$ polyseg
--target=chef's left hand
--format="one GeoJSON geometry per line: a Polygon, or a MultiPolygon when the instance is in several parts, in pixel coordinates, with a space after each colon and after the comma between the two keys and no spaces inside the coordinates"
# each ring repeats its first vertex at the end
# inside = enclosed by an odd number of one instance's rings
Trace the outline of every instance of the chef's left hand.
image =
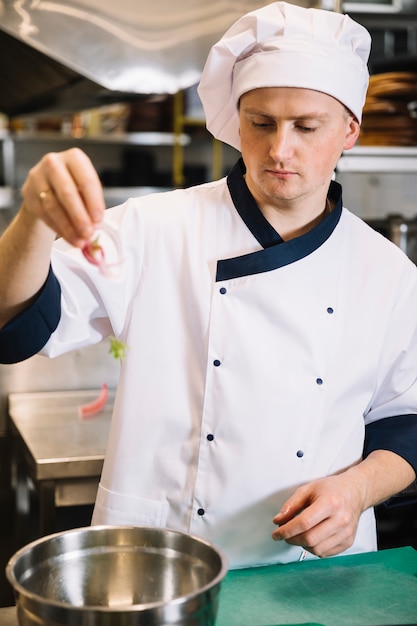
{"type": "Polygon", "coordinates": [[[274,517],[273,522],[279,526],[272,534],[274,540],[284,540],[289,544],[301,546],[316,556],[321,557],[333,556],[349,548],[354,543],[359,518],[363,510],[364,499],[361,487],[346,474],[323,478],[299,487],[290,498],[286,501],[278,514],[274,517]]]}
{"type": "Polygon", "coordinates": [[[273,533],[273,539],[284,540],[289,544],[301,546],[316,556],[323,557],[336,555],[349,548],[354,541],[360,516],[363,511],[378,504],[399,493],[416,479],[416,473],[413,467],[401,456],[389,450],[374,450],[364,460],[341,473],[316,480],[298,488],[284,504],[279,513],[274,517],[273,522],[279,526],[273,533]]]}

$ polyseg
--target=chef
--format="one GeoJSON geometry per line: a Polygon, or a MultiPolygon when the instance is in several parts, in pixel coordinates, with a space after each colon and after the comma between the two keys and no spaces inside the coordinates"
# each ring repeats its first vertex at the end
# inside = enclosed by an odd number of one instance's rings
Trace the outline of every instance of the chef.
{"type": "Polygon", "coordinates": [[[3,363],[19,361],[39,352],[51,357],[116,336],[130,347],[122,363],[106,457],[92,523],[147,525],[177,529],[209,539],[224,550],[233,568],[376,550],[374,506],[398,495],[417,478],[417,269],[397,247],[375,232],[343,206],[341,186],[331,180],[339,155],[356,143],[368,81],[367,60],[371,44],[367,31],[348,17],[336,13],[276,2],[240,18],[211,50],[199,87],[209,129],[215,137],[239,149],[242,156],[226,178],[198,186],[134,199],[105,212],[99,178],[85,154],[77,149],[47,155],[30,171],[22,190],[23,204],[0,244],[0,352],[3,363]],[[122,252],[116,275],[110,277],[81,253],[103,220],[118,234],[122,252]]]}

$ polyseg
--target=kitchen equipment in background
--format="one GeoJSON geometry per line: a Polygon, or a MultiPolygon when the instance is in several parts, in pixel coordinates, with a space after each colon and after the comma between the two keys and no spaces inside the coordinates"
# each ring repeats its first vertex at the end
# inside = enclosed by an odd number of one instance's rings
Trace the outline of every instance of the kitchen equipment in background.
{"type": "Polygon", "coordinates": [[[413,219],[407,219],[400,215],[390,215],[383,219],[367,220],[367,223],[379,232],[392,241],[417,265],[417,216],[413,219]]]}
{"type": "Polygon", "coordinates": [[[383,73],[371,75],[363,113],[363,118],[359,140],[359,145],[408,146],[417,145],[417,72],[383,72],[383,73]]]}
{"type": "Polygon", "coordinates": [[[3,63],[0,68],[0,83],[8,87],[0,92],[0,110],[11,117],[46,110],[76,111],[128,99],[139,94],[173,94],[198,82],[210,48],[239,16],[264,4],[264,0],[245,0],[243,8],[241,0],[213,0],[209,4],[203,0],[190,0],[174,3],[170,0],[157,0],[153,2],[122,0],[57,0],[53,2],[17,2],[13,0],[1,0],[0,57],[13,59],[13,63],[3,63]]]}
{"type": "Polygon", "coordinates": [[[417,10],[417,0],[358,0],[350,2],[349,0],[342,3],[342,8],[344,12],[391,14],[401,13],[402,12],[406,13],[417,10]]]}
{"type": "Polygon", "coordinates": [[[7,565],[6,574],[15,591],[19,626],[68,626],[76,624],[92,624],[98,626],[213,626],[216,620],[221,582],[227,572],[226,559],[217,548],[201,539],[185,533],[159,528],[115,526],[93,526],[50,535],[25,546],[12,557],[7,565]]]}
{"type": "Polygon", "coordinates": [[[351,211],[366,220],[385,220],[390,214],[402,215],[405,220],[413,220],[417,213],[417,146],[356,146],[350,150],[343,153],[337,165],[336,172],[336,180],[342,184],[344,205],[351,211]]]}
{"type": "MultiPolygon", "coordinates": [[[[13,63],[3,63],[0,68],[0,83],[8,87],[0,91],[0,110],[11,117],[42,111],[76,111],[128,99],[139,94],[173,94],[198,82],[210,48],[241,15],[265,5],[265,0],[211,0],[184,0],[177,2],[158,0],[151,2],[124,0],[56,0],[52,2],[17,2],[13,0],[2,0],[0,27],[0,58],[13,59],[13,63]]],[[[288,0],[293,3],[308,7],[318,7],[330,10],[340,10],[341,0],[288,0]]]]}
{"type": "Polygon", "coordinates": [[[343,204],[352,212],[356,214],[374,228],[401,248],[413,262],[417,264],[417,146],[357,146],[342,154],[337,166],[335,176],[337,181],[341,183],[343,188],[343,204]]]}
{"type": "Polygon", "coordinates": [[[93,418],[84,421],[79,418],[79,408],[97,398],[99,390],[93,389],[23,393],[11,393],[8,397],[8,405],[10,433],[14,438],[12,461],[13,486],[15,493],[15,532],[19,545],[39,537],[56,531],[56,516],[59,508],[94,504],[105,454],[114,399],[114,389],[108,391],[108,404],[93,418]],[[27,527],[27,516],[31,507],[31,492],[37,495],[37,523],[27,527]]]}

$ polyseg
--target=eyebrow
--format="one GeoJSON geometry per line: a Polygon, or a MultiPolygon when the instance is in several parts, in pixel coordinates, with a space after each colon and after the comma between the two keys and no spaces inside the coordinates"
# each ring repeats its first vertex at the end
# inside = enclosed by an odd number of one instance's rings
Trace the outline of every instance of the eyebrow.
{"type": "MultiPolygon", "coordinates": [[[[296,121],[307,120],[325,120],[329,117],[329,113],[317,112],[309,112],[305,113],[291,117],[291,119],[296,121]]],[[[268,113],[264,111],[250,107],[243,107],[242,110],[245,114],[252,116],[258,116],[267,118],[271,119],[275,119],[275,117],[272,113],[268,113]]]]}

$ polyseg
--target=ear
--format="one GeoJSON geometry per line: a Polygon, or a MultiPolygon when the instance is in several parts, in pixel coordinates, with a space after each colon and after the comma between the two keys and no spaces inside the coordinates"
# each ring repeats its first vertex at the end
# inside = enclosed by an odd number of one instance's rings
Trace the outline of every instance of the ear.
{"type": "Polygon", "coordinates": [[[359,136],[360,130],[360,125],[356,118],[352,116],[349,116],[346,135],[345,140],[343,147],[344,150],[348,150],[352,148],[355,144],[359,136]]]}

